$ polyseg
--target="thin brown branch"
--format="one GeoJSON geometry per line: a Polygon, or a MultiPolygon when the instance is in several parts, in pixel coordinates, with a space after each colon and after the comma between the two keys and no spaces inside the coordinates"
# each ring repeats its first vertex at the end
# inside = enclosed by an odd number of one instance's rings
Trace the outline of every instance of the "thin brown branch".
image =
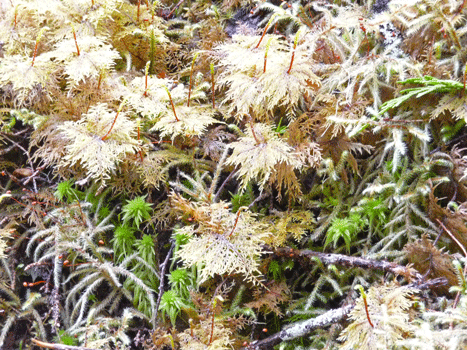
{"type": "Polygon", "coordinates": [[[173,14],[176,10],[184,1],[185,0],[180,0],[171,11],[166,17],[166,19],[170,19],[173,14]]]}
{"type": "Polygon", "coordinates": [[[407,288],[423,290],[430,289],[434,289],[438,288],[442,286],[448,285],[448,281],[446,277],[441,277],[426,281],[416,281],[407,285],[401,288],[407,288]]]}

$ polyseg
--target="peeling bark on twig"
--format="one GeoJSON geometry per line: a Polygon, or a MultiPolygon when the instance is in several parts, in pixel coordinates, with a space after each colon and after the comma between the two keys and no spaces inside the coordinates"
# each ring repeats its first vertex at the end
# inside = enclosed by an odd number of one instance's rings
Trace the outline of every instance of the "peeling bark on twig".
{"type": "Polygon", "coordinates": [[[442,286],[448,285],[448,281],[447,278],[443,277],[439,277],[431,280],[425,281],[417,281],[413,283],[411,283],[403,287],[409,288],[413,288],[421,290],[432,289],[438,288],[442,286]]]}
{"type": "Polygon", "coordinates": [[[322,328],[340,321],[353,309],[354,305],[348,305],[340,308],[331,310],[315,318],[306,320],[302,322],[298,322],[287,328],[267,338],[252,343],[244,349],[247,350],[272,349],[276,345],[284,341],[301,337],[311,333],[314,329],[322,328]]]}
{"type": "Polygon", "coordinates": [[[285,255],[289,257],[306,257],[310,258],[315,257],[319,258],[324,265],[331,265],[331,264],[349,267],[356,267],[374,270],[380,270],[403,276],[410,281],[419,281],[423,280],[423,276],[419,272],[412,268],[400,265],[395,263],[382,260],[376,260],[358,257],[354,257],[340,254],[322,253],[309,250],[296,250],[289,248],[279,248],[274,252],[278,255],[285,255]]]}
{"type": "Polygon", "coordinates": [[[96,349],[90,348],[77,346],[73,346],[61,344],[48,343],[46,342],[40,341],[36,339],[31,339],[32,342],[37,346],[42,347],[40,348],[45,348],[57,350],[98,350],[96,349]]]}
{"type": "MultiPolygon", "coordinates": [[[[313,331],[319,328],[323,328],[332,324],[339,322],[351,312],[354,306],[353,304],[349,304],[338,309],[331,310],[319,316],[318,317],[295,323],[291,326],[279,332],[259,341],[255,341],[242,350],[250,350],[271,349],[276,345],[284,341],[290,340],[308,335],[313,331]]],[[[413,288],[421,290],[436,288],[447,283],[447,278],[437,278],[432,280],[426,281],[420,280],[400,288],[413,288]]]]}

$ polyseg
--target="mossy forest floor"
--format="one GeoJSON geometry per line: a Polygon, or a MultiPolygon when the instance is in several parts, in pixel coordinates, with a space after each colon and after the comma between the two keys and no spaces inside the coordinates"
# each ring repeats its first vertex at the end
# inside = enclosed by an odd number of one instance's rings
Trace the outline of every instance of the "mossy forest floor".
{"type": "Polygon", "coordinates": [[[297,1],[261,0],[0,0],[0,349],[118,350],[339,349],[467,349],[467,32],[465,0],[348,1],[344,0],[297,1]]]}

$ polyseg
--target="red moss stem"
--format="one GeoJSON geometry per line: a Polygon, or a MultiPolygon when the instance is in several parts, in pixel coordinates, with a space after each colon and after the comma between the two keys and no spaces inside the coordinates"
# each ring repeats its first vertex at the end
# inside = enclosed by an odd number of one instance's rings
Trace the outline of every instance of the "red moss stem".
{"type": "Polygon", "coordinates": [[[32,283],[33,282],[28,283],[28,287],[30,288],[36,286],[40,284],[46,283],[46,281],[39,281],[32,283]]]}
{"type": "Polygon", "coordinates": [[[77,38],[76,33],[74,27],[73,30],[73,35],[75,43],[75,44],[77,51],[77,55],[80,56],[80,51],[79,46],[77,42],[77,38]]]}
{"type": "Polygon", "coordinates": [[[112,130],[115,124],[117,119],[120,112],[120,110],[118,110],[115,116],[111,126],[109,130],[106,135],[101,138],[103,142],[104,141],[108,138],[108,137],[112,130]]]}
{"type": "Polygon", "coordinates": [[[217,297],[215,297],[213,302],[211,306],[211,314],[212,312],[211,321],[211,326],[210,339],[208,345],[208,346],[212,343],[213,339],[214,328],[215,314],[215,310],[217,302],[217,297]]]}
{"type": "Polygon", "coordinates": [[[167,16],[167,19],[170,19],[173,14],[177,9],[183,2],[185,0],[180,0],[167,16]]]}
{"type": "Polygon", "coordinates": [[[35,60],[37,53],[39,41],[40,40],[36,40],[36,42],[34,50],[32,62],[31,66],[33,67],[35,62],[35,60]]]}
{"type": "Polygon", "coordinates": [[[137,21],[139,24],[140,18],[140,10],[141,0],[138,0],[137,9],[137,21]]]}
{"type": "Polygon", "coordinates": [[[290,74],[294,60],[295,53],[296,47],[296,42],[294,42],[294,46],[292,54],[290,63],[289,68],[287,72],[287,74],[290,74]]]}
{"type": "Polygon", "coordinates": [[[18,7],[18,4],[15,8],[14,19],[14,25],[13,29],[15,29],[17,24],[18,7]]]}
{"type": "Polygon", "coordinates": [[[228,237],[230,237],[234,232],[236,228],[239,218],[240,214],[243,209],[242,207],[238,209],[236,217],[233,228],[232,229],[228,237]]]}
{"type": "Polygon", "coordinates": [[[99,91],[101,87],[102,77],[103,73],[101,72],[99,75],[97,90],[99,91]]]}
{"type": "Polygon", "coordinates": [[[43,34],[48,28],[49,27],[43,27],[39,32],[36,39],[36,42],[34,50],[32,62],[31,66],[33,67],[35,62],[35,59],[37,55],[38,47],[40,40],[43,34]]]}
{"type": "Polygon", "coordinates": [[[148,95],[148,76],[146,73],[145,78],[145,90],[143,94],[144,97],[147,97],[148,95]]]}
{"type": "Polygon", "coordinates": [[[170,92],[166,86],[166,90],[168,94],[170,102],[173,112],[175,118],[178,123],[180,121],[178,117],[177,116],[174,103],[173,104],[173,100],[171,96],[170,92]]]}
{"type": "Polygon", "coordinates": [[[264,37],[266,33],[273,21],[277,15],[278,14],[273,14],[265,27],[265,28],[260,39],[255,48],[256,49],[258,48],[264,37]]]}
{"type": "Polygon", "coordinates": [[[366,312],[367,319],[371,327],[374,328],[374,326],[372,322],[371,321],[369,313],[368,306],[367,302],[366,295],[362,294],[363,299],[365,308],[365,312],[366,312]]]}
{"type": "Polygon", "coordinates": [[[250,119],[250,126],[252,133],[252,135],[256,142],[256,145],[259,145],[261,143],[258,139],[254,130],[253,124],[251,118],[250,119]]]}

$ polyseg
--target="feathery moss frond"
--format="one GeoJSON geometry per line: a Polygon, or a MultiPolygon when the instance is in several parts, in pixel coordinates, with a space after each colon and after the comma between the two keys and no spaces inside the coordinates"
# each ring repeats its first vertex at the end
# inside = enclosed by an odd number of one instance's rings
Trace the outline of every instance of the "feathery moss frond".
{"type": "Polygon", "coordinates": [[[263,252],[262,244],[264,239],[271,234],[268,230],[268,226],[255,220],[253,214],[246,210],[239,210],[236,214],[231,212],[227,203],[223,202],[208,204],[194,204],[174,193],[172,199],[174,205],[181,211],[191,216],[197,222],[199,226],[186,226],[178,230],[178,234],[182,234],[190,237],[189,241],[181,247],[177,254],[187,268],[197,264],[201,270],[199,279],[203,282],[217,274],[221,275],[237,273],[241,273],[246,279],[256,283],[259,281],[258,258],[263,252]]]}
{"type": "Polygon", "coordinates": [[[276,171],[276,166],[283,164],[292,169],[300,169],[302,164],[292,148],[278,136],[270,126],[258,123],[253,125],[252,129],[248,128],[245,136],[240,138],[239,141],[231,143],[229,147],[233,148],[233,152],[227,160],[226,164],[234,165],[239,167],[237,174],[241,181],[241,186],[244,190],[249,182],[253,180],[259,184],[261,192],[263,191],[266,184],[272,175],[276,171]]]}
{"type": "Polygon", "coordinates": [[[88,113],[84,114],[81,120],[75,122],[69,121],[58,127],[62,137],[67,140],[66,153],[62,160],[58,165],[61,167],[67,167],[74,166],[78,164],[85,168],[89,176],[96,180],[104,181],[110,178],[110,174],[115,171],[117,163],[122,161],[127,154],[132,154],[138,150],[138,140],[135,138],[136,134],[136,125],[130,121],[124,112],[114,112],[109,109],[106,104],[100,104],[90,107],[88,113]],[[110,133],[104,141],[103,138],[110,130],[110,133]]]}

